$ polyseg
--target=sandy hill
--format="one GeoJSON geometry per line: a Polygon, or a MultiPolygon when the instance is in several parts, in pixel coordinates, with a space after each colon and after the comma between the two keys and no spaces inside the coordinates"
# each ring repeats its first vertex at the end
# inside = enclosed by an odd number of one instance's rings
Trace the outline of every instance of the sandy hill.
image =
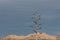
{"type": "Polygon", "coordinates": [[[9,35],[5,37],[2,38],[4,39],[37,39],[35,38],[40,39],[47,39],[56,40],[56,37],[51,35],[49,35],[45,33],[41,33],[40,35],[39,31],[36,35],[36,33],[32,34],[29,34],[25,36],[19,36],[13,35],[9,35]]]}
{"type": "Polygon", "coordinates": [[[30,34],[25,37],[29,39],[34,39],[32,38],[36,39],[36,37],[39,39],[50,39],[55,40],[56,38],[56,36],[49,35],[45,33],[40,34],[40,33],[35,34],[34,32],[34,34],[30,34]]]}

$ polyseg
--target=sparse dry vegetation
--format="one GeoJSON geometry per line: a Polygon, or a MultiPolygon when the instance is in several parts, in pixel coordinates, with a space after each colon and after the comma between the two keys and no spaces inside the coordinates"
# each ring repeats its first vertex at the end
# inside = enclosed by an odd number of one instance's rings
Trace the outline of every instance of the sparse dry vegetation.
{"type": "Polygon", "coordinates": [[[45,33],[40,34],[40,33],[36,34],[30,34],[25,36],[21,36],[11,35],[6,36],[2,38],[0,38],[0,40],[56,40],[60,40],[60,35],[52,36],[45,33]],[[37,35],[37,39],[36,38],[37,35]]]}
{"type": "Polygon", "coordinates": [[[60,40],[60,35],[57,35],[56,38],[56,40],[60,40]]]}

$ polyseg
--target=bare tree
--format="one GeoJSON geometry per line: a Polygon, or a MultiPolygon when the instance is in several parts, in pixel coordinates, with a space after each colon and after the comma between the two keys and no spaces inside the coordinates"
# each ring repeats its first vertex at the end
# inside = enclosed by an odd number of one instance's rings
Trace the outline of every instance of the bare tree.
{"type": "MultiPolygon", "coordinates": [[[[41,25],[40,22],[40,18],[41,20],[40,15],[39,13],[38,15],[36,11],[33,15],[33,24],[34,22],[33,30],[36,34],[36,40],[39,40],[37,36],[37,34],[39,33],[39,29],[40,31],[42,29],[40,25],[41,25]]],[[[41,33],[42,32],[40,32],[40,33],[41,33]]],[[[41,40],[41,39],[40,38],[40,40],[41,40]]]]}
{"type": "Polygon", "coordinates": [[[33,30],[36,34],[40,31],[39,30],[43,29],[39,26],[41,25],[40,22],[40,14],[34,13],[33,15],[33,19],[34,27],[33,25],[33,30]]]}

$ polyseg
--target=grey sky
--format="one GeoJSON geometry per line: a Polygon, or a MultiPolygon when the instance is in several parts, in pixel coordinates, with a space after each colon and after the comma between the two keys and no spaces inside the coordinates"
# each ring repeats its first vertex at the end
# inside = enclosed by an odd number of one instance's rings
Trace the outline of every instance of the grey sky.
{"type": "Polygon", "coordinates": [[[39,9],[38,13],[41,13],[41,23],[44,25],[40,25],[43,27],[42,31],[47,33],[50,34],[56,34],[60,32],[59,29],[60,31],[60,0],[0,0],[0,34],[1,36],[6,35],[12,33],[10,34],[22,35],[30,33],[32,33],[33,32],[31,28],[28,26],[32,25],[32,19],[31,18],[33,13],[38,9],[39,9]],[[21,30],[22,30],[22,31],[21,32],[21,30]],[[27,32],[28,33],[26,33],[26,32],[27,32]]]}

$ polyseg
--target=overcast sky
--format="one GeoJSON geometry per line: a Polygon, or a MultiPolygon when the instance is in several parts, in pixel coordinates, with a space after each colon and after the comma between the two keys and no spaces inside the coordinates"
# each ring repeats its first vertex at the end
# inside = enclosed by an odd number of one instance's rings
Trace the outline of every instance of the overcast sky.
{"type": "Polygon", "coordinates": [[[38,11],[37,12],[41,14],[41,20],[42,26],[41,24],[42,30],[40,31],[45,32],[49,34],[56,34],[60,33],[59,29],[60,31],[60,0],[0,0],[0,36],[4,36],[10,34],[23,35],[31,33],[33,33],[32,29],[34,28],[28,27],[32,25],[32,21],[31,17],[34,15],[32,15],[36,10],[40,10],[38,11]]]}

